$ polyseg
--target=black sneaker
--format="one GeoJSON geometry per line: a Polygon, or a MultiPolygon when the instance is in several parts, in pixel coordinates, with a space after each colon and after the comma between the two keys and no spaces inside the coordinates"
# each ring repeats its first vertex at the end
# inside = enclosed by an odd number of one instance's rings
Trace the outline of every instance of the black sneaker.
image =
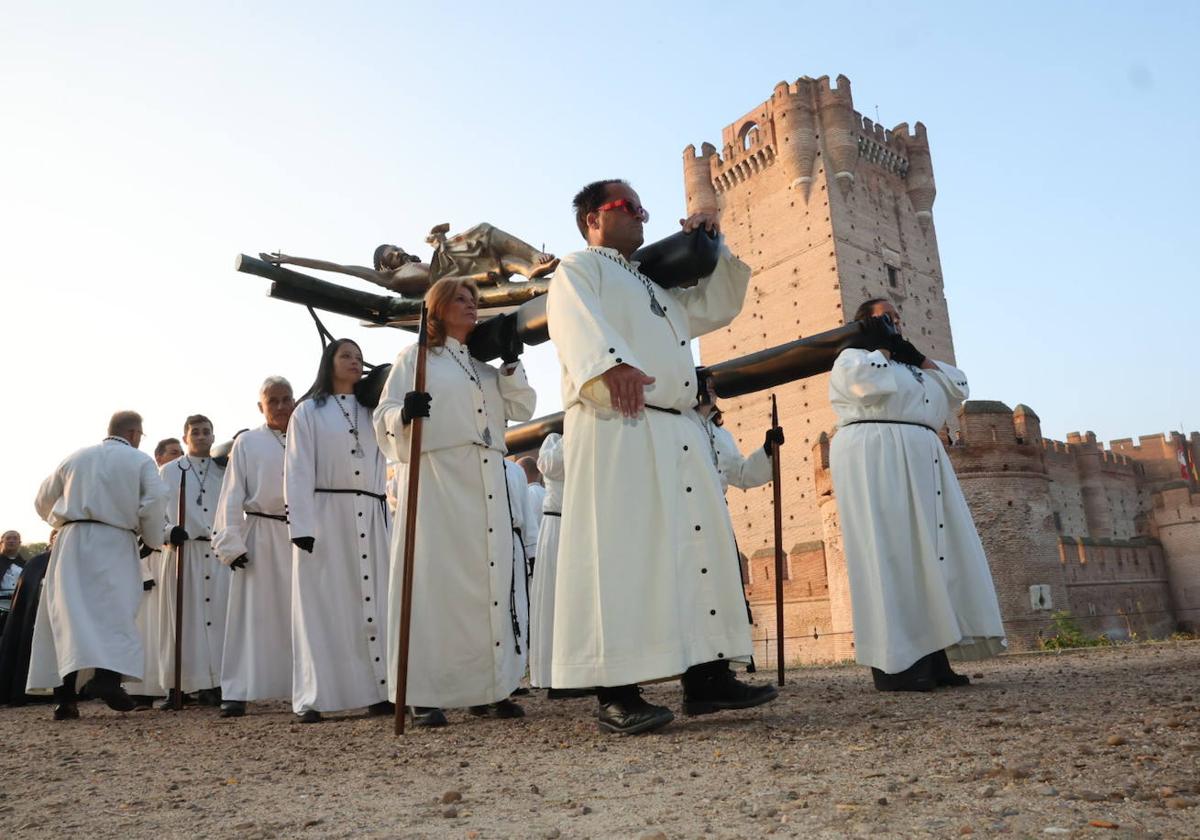
{"type": "Polygon", "coordinates": [[[772,684],[754,685],[739,681],[729,668],[724,667],[698,679],[684,678],[683,713],[690,716],[709,714],[721,711],[750,708],[767,703],[777,698],[779,690],[772,684]]]}
{"type": "Polygon", "coordinates": [[[416,727],[441,727],[446,726],[448,722],[444,713],[440,708],[432,707],[411,707],[413,725],[416,727]]]}
{"type": "Polygon", "coordinates": [[[246,712],[246,703],[243,701],[225,700],[221,702],[219,716],[223,718],[240,717],[244,716],[246,712]]]}
{"type": "Polygon", "coordinates": [[[321,713],[316,710],[309,709],[301,713],[296,714],[297,721],[302,724],[313,724],[321,722],[323,719],[321,713]]]}
{"type": "Polygon", "coordinates": [[[613,697],[606,697],[610,702],[600,702],[597,714],[598,728],[609,733],[631,735],[651,731],[665,726],[674,719],[674,714],[668,708],[647,703],[641,698],[642,689],[634,687],[633,691],[613,697]]]}
{"type": "Polygon", "coordinates": [[[55,721],[76,720],[80,718],[80,714],[76,702],[63,702],[56,705],[53,710],[53,718],[55,721]]]}

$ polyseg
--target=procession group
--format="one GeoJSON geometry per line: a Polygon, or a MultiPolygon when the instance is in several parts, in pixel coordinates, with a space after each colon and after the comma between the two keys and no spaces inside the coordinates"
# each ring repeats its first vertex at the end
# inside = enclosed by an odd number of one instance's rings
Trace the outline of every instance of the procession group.
{"type": "MultiPolygon", "coordinates": [[[[631,259],[649,215],[628,183],[612,179],[589,184],[574,197],[575,219],[588,248],[563,257],[550,283],[546,314],[561,366],[564,433],[545,438],[534,466],[506,458],[505,427],[532,418],[536,402],[513,340],[496,367],[472,357],[469,340],[477,321],[478,291],[470,281],[442,278],[429,289],[425,387],[414,391],[418,345],[401,350],[385,379],[365,375],[360,347],[344,338],[325,347],[313,385],[298,401],[286,379],[267,377],[258,398],[264,425],[237,435],[225,466],[212,459],[213,425],[203,414],[187,417],[178,451],[160,443],[155,462],[140,451],[141,417],[118,411],[103,442],[70,455],[40,487],[35,507],[58,533],[38,597],[27,687],[54,691],[56,719],[78,718],[77,692],[83,689],[118,710],[135,709],[135,695],[172,698],[173,686],[236,717],[255,701],[287,698],[304,724],[345,709],[392,715],[396,690],[408,464],[414,420],[422,423],[406,698],[415,726],[445,726],[449,709],[508,719],[525,715],[513,696],[524,679],[556,696],[597,695],[596,721],[604,731],[629,734],[658,729],[673,720],[673,710],[644,700],[639,685],[679,677],[685,715],[751,708],[776,698],[775,686],[742,681],[730,666],[751,661],[751,625],[725,490],[767,483],[783,429],[770,428],[748,457],[739,452],[691,358],[691,339],[728,325],[741,309],[752,272],[723,245],[715,271],[691,288],[665,289],[638,271],[631,259]]],[[[901,335],[900,315],[887,300],[871,299],[854,316],[874,324],[890,318],[875,350],[844,350],[830,377],[830,397],[840,421],[830,455],[851,587],[857,659],[870,667],[879,690],[921,691],[967,683],[948,663],[1003,650],[1004,633],[986,559],[938,432],[968,393],[961,370],[926,358],[901,335]]],[[[716,215],[700,213],[680,222],[685,230],[719,231],[716,215]]]]}

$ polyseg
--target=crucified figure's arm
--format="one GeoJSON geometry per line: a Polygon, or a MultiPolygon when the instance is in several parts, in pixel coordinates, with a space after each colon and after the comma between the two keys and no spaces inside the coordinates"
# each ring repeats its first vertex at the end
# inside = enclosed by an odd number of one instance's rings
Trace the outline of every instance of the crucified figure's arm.
{"type": "Polygon", "coordinates": [[[260,253],[261,259],[278,265],[287,264],[350,275],[362,279],[403,295],[422,296],[429,287],[429,265],[417,262],[407,262],[394,269],[388,270],[378,270],[362,266],[344,265],[322,260],[292,256],[278,253],[260,253]]]}

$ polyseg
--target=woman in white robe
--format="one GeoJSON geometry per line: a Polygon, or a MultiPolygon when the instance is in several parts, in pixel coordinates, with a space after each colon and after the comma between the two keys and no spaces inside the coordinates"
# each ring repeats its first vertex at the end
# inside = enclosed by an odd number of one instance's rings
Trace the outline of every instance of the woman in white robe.
{"type": "Polygon", "coordinates": [[[398,462],[398,520],[392,536],[390,607],[397,620],[389,624],[389,675],[393,692],[398,660],[401,595],[411,421],[415,411],[429,411],[423,430],[406,694],[417,725],[445,725],[444,707],[485,707],[499,717],[523,716],[521,707],[507,699],[520,682],[525,666],[525,641],[514,627],[518,580],[514,580],[514,537],[504,461],[506,420],[525,421],[532,416],[536,397],[519,362],[506,363],[501,370],[473,360],[464,342],[474,328],[478,293],[470,282],[443,279],[426,294],[430,326],[425,409],[413,391],[417,346],[400,351],[375,414],[376,432],[388,457],[398,462]]]}
{"type": "Polygon", "coordinates": [[[299,401],[288,426],[285,468],[285,495],[293,553],[291,630],[293,663],[292,708],[302,723],[318,723],[322,713],[364,707],[373,715],[389,714],[386,646],[388,574],[387,543],[386,462],[377,444],[369,407],[354,393],[363,371],[361,351],[355,342],[341,338],[325,348],[315,386],[299,401]]]}
{"type": "MultiPolygon", "coordinates": [[[[857,662],[871,666],[879,690],[930,690],[937,685],[963,685],[969,680],[951,670],[947,659],[968,660],[994,655],[1005,648],[1004,632],[990,570],[968,508],[939,435],[950,414],[968,395],[967,377],[954,366],[926,359],[902,339],[892,350],[844,350],[836,360],[830,380],[830,398],[839,422],[830,450],[832,478],[839,512],[851,594],[857,662]]],[[[889,302],[867,301],[855,318],[887,315],[899,327],[899,316],[889,302]]]]}
{"type": "Polygon", "coordinates": [[[544,439],[538,454],[538,468],[542,475],[545,489],[530,597],[530,681],[533,686],[551,689],[551,656],[553,640],[555,571],[558,549],[558,541],[561,519],[564,474],[562,436],[557,433],[552,433],[544,439]]]}
{"type": "Polygon", "coordinates": [[[221,562],[232,570],[221,671],[222,717],[242,716],[247,701],[291,697],[292,682],[291,622],[292,556],[284,499],[284,469],[287,421],[293,409],[292,388],[285,380],[268,379],[258,401],[269,422],[256,429],[245,431],[235,438],[222,488],[213,546],[221,562]]]}

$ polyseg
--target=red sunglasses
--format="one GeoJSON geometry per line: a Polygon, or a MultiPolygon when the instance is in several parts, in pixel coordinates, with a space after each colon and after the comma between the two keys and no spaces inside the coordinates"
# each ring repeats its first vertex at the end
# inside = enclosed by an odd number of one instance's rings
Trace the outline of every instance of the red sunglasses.
{"type": "Polygon", "coordinates": [[[649,214],[647,209],[641,206],[636,205],[627,199],[618,199],[604,204],[597,208],[597,212],[601,212],[618,209],[622,210],[632,217],[645,223],[649,221],[649,214]]]}

